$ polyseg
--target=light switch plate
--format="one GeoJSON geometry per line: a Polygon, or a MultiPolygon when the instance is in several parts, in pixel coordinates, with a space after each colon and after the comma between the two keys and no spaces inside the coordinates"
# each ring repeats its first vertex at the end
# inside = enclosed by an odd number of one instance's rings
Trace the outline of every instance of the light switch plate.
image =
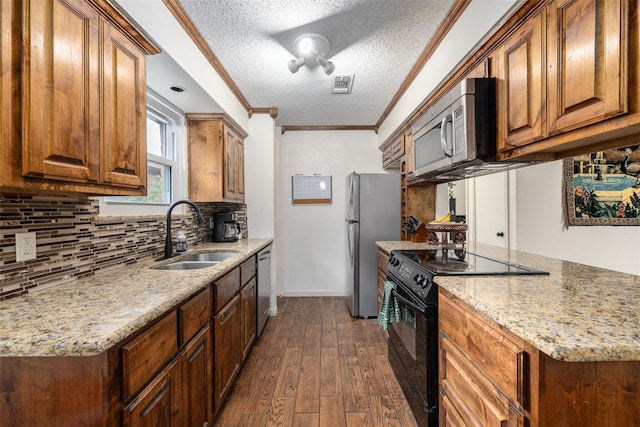
{"type": "Polygon", "coordinates": [[[36,232],[29,232],[27,233],[18,233],[15,235],[16,245],[16,262],[31,260],[36,259],[37,255],[36,244],[36,232]]]}

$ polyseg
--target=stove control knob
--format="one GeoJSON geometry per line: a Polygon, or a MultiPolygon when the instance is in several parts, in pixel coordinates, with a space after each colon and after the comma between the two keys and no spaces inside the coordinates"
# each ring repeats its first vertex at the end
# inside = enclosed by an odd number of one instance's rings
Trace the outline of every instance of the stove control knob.
{"type": "Polygon", "coordinates": [[[421,284],[422,280],[426,279],[424,277],[424,276],[418,273],[414,278],[414,282],[419,285],[421,284]]]}
{"type": "Polygon", "coordinates": [[[397,258],[393,257],[392,265],[396,267],[400,264],[400,260],[397,258]]]}
{"type": "Polygon", "coordinates": [[[422,279],[420,283],[420,286],[424,289],[429,285],[430,281],[428,278],[424,277],[422,277],[422,279]]]}

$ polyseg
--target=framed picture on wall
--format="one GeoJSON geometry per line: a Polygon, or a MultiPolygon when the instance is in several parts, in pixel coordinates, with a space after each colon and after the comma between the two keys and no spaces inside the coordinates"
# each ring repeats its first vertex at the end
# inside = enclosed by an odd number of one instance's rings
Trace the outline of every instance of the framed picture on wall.
{"type": "Polygon", "coordinates": [[[607,150],[570,158],[564,160],[563,187],[565,226],[597,225],[640,225],[640,144],[628,147],[607,150]]]}

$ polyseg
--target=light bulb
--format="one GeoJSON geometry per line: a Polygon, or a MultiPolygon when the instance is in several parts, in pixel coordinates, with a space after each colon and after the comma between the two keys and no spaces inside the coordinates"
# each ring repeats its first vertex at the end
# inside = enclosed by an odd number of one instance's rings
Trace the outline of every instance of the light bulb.
{"type": "Polygon", "coordinates": [[[300,54],[303,55],[307,55],[313,52],[313,48],[314,48],[312,39],[309,37],[303,37],[300,41],[298,45],[298,49],[300,54]]]}

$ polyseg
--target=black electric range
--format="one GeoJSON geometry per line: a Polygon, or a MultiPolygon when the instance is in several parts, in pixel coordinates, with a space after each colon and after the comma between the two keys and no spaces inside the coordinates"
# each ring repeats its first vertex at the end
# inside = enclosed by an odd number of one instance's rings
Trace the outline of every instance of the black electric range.
{"type": "Polygon", "coordinates": [[[462,247],[448,250],[392,250],[387,266],[387,280],[394,283],[394,288],[391,293],[402,315],[399,320],[389,325],[388,351],[390,364],[399,382],[419,426],[438,427],[438,379],[437,304],[438,290],[433,280],[434,276],[453,275],[519,275],[526,274],[545,275],[547,272],[465,251],[462,247]]]}

